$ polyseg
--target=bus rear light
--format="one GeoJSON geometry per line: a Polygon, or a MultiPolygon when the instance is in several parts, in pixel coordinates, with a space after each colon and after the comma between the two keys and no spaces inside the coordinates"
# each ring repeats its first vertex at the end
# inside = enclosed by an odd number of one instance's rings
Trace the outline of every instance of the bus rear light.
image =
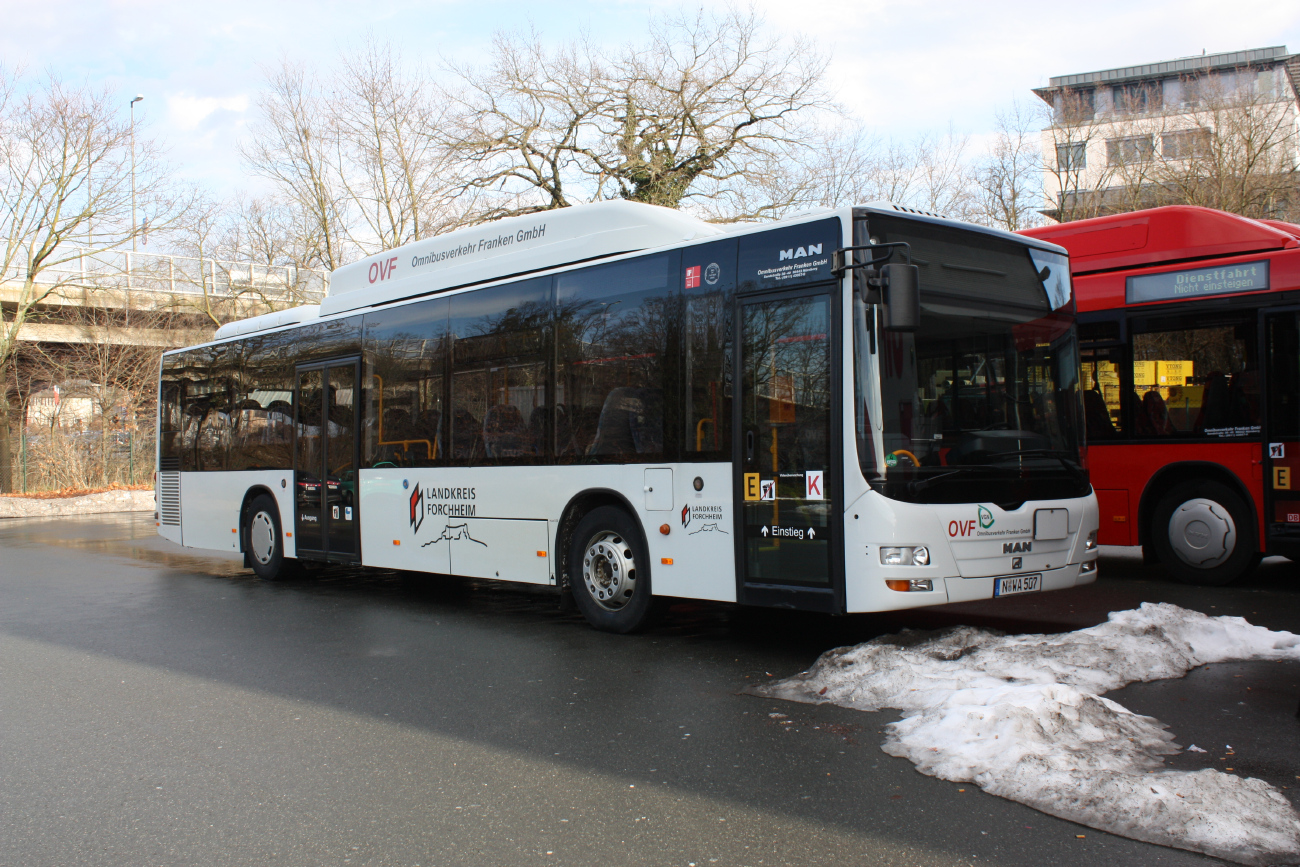
{"type": "Polygon", "coordinates": [[[1096,571],[1097,567],[1097,560],[1090,560],[1082,563],[1080,567],[1080,574],[1089,574],[1096,571]]]}
{"type": "Polygon", "coordinates": [[[886,584],[889,589],[902,592],[908,592],[921,591],[928,592],[933,590],[933,583],[931,579],[887,579],[886,584]]]}
{"type": "Polygon", "coordinates": [[[1085,548],[1087,550],[1094,550],[1097,545],[1097,539],[1098,531],[1094,530],[1089,533],[1086,539],[1085,548]]]}

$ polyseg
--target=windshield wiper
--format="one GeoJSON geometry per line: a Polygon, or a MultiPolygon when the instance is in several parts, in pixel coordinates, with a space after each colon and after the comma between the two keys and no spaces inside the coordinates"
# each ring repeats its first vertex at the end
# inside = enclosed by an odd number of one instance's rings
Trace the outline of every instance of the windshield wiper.
{"type": "Polygon", "coordinates": [[[1090,483],[1087,475],[1079,465],[1070,459],[1066,453],[1060,450],[1048,449],[1026,449],[1003,452],[990,455],[990,460],[1001,461],[1014,457],[1031,458],[1050,458],[1058,460],[1068,473],[1082,483],[1086,484],[1090,483]]]}
{"type": "Polygon", "coordinates": [[[958,468],[923,479],[908,481],[908,490],[913,493],[924,490],[947,478],[959,475],[968,475],[974,472],[983,472],[1000,476],[1015,475],[1016,471],[1008,468],[989,465],[964,465],[958,468]]]}

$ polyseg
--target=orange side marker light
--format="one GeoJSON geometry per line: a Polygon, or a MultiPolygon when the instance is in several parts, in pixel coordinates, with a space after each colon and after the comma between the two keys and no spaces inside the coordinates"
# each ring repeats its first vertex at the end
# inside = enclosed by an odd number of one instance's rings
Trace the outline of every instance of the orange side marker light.
{"type": "Polygon", "coordinates": [[[396,546],[400,546],[400,540],[393,540],[393,545],[396,546]]]}
{"type": "Polygon", "coordinates": [[[666,558],[661,558],[661,563],[665,565],[673,565],[673,558],[664,557],[666,558]]]}
{"type": "Polygon", "coordinates": [[[543,558],[547,556],[547,552],[542,550],[539,550],[535,552],[538,557],[543,557],[543,558]]]}

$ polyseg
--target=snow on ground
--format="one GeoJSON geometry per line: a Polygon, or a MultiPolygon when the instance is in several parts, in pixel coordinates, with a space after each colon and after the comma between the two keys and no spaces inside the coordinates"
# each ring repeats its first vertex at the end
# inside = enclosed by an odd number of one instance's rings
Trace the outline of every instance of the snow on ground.
{"type": "Polygon", "coordinates": [[[1192,772],[1164,770],[1162,756],[1180,752],[1171,735],[1157,719],[1133,713],[1101,694],[1134,682],[1180,677],[1199,665],[1230,660],[1300,659],[1300,635],[1271,631],[1235,617],[1213,617],[1167,604],[1146,604],[1137,609],[1112,613],[1106,623],[1067,634],[1007,636],[966,626],[939,632],[907,632],[824,653],[809,671],[753,691],[766,696],[811,703],[832,703],[861,710],[900,709],[905,718],[889,726],[884,752],[911,760],[924,773],[953,781],[974,783],[990,793],[1027,804],[1043,812],[1123,836],[1204,853],[1250,865],[1300,864],[1300,817],[1281,793],[1262,781],[1209,770],[1192,772]]]}

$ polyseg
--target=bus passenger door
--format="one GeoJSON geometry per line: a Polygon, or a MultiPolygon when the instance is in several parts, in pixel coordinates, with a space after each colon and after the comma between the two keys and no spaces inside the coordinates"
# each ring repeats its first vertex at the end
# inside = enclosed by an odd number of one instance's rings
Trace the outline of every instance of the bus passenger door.
{"type": "Polygon", "coordinates": [[[838,439],[835,435],[835,360],[838,344],[833,296],[825,291],[740,298],[738,370],[735,377],[741,388],[734,446],[738,517],[739,602],[826,611],[843,610],[842,557],[835,552],[841,541],[838,439]]]}
{"type": "Polygon", "coordinates": [[[296,549],[304,558],[351,562],[359,560],[359,508],[357,468],[358,452],[358,361],[350,360],[300,367],[297,374],[295,465],[295,515],[296,549]]]}
{"type": "Polygon", "coordinates": [[[1262,517],[1270,552],[1292,557],[1300,555],[1300,311],[1264,313],[1265,382],[1264,387],[1266,405],[1264,434],[1262,446],[1264,501],[1265,513],[1262,517]]]}

